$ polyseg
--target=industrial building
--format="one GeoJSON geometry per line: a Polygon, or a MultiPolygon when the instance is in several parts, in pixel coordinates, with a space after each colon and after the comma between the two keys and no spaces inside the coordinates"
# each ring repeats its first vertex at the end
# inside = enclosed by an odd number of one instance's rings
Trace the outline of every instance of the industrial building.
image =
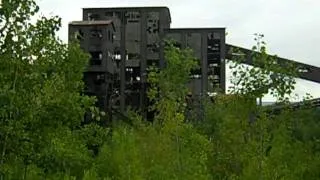
{"type": "MultiPolygon", "coordinates": [[[[75,38],[79,40],[82,48],[91,55],[90,64],[85,73],[84,78],[87,94],[97,96],[98,100],[98,106],[105,110],[115,109],[124,112],[128,106],[145,113],[149,102],[146,95],[147,85],[146,79],[148,66],[155,64],[162,69],[165,65],[164,50],[164,45],[163,40],[169,38],[175,40],[180,48],[190,47],[194,52],[195,56],[199,61],[200,67],[198,71],[193,72],[189,86],[193,94],[199,96],[207,95],[216,91],[225,92],[226,88],[225,69],[225,63],[226,59],[231,59],[235,55],[228,52],[232,48],[236,46],[226,44],[225,35],[225,28],[181,28],[179,29],[170,27],[171,21],[170,10],[166,7],[128,7],[126,8],[83,8],[83,14],[82,21],[74,21],[69,24],[69,41],[75,38]]],[[[296,62],[281,58],[278,59],[284,62],[293,62],[301,67],[301,78],[320,83],[320,68],[296,62]]],[[[238,48],[243,52],[248,64],[252,64],[251,57],[252,51],[242,48],[238,48]]]]}
{"type": "Polygon", "coordinates": [[[165,38],[174,40],[180,48],[190,48],[193,50],[195,58],[200,61],[200,66],[199,71],[193,72],[191,81],[189,86],[191,90],[194,95],[198,95],[214,93],[216,91],[225,92],[226,87],[225,82],[225,28],[181,28],[179,29],[176,28],[172,29],[165,29],[165,38]]]}

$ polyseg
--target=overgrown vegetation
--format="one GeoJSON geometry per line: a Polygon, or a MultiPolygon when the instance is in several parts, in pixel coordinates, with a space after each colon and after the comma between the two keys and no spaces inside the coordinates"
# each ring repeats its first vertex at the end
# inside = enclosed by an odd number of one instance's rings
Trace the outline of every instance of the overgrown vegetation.
{"type": "MultiPolygon", "coordinates": [[[[187,91],[185,87],[190,72],[196,65],[190,49],[181,50],[169,45],[166,50],[167,67],[163,70],[150,69],[149,80],[151,84],[149,96],[155,103],[154,109],[157,113],[154,122],[147,122],[138,115],[131,113],[132,125],[128,125],[120,120],[114,123],[111,129],[103,127],[94,122],[85,126],[81,125],[85,112],[90,110],[99,115],[98,111],[93,107],[94,99],[81,94],[83,86],[82,76],[88,57],[77,44],[67,45],[58,40],[55,33],[61,25],[59,17],[41,18],[34,24],[30,23],[30,18],[40,10],[33,0],[3,0],[0,15],[0,62],[0,179],[143,179],[255,179],[304,179],[311,180],[320,178],[320,132],[319,111],[306,108],[293,111],[288,109],[276,115],[267,113],[263,107],[256,105],[255,98],[260,98],[270,90],[274,92],[275,97],[282,101],[291,93],[294,83],[293,79],[294,71],[270,64],[266,70],[257,69],[243,73],[247,70],[235,67],[235,83],[233,95],[218,95],[214,101],[203,99],[203,115],[201,119],[189,121],[184,102],[187,91]]],[[[265,52],[265,46],[254,49],[262,53],[256,55],[257,63],[268,63],[269,56],[265,52]]]]}

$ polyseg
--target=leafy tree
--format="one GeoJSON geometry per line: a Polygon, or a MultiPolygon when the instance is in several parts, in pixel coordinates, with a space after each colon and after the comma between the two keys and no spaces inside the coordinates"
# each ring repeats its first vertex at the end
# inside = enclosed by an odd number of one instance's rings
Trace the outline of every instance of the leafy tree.
{"type": "Polygon", "coordinates": [[[94,99],[81,95],[83,84],[82,80],[83,72],[87,64],[88,55],[81,51],[78,44],[65,44],[57,38],[56,31],[61,27],[61,18],[54,16],[49,18],[41,17],[33,24],[30,18],[37,14],[39,8],[33,0],[3,0],[0,15],[0,102],[0,169],[1,179],[8,178],[26,179],[30,168],[40,168],[37,172],[46,174],[60,172],[66,172],[79,175],[77,171],[86,168],[91,158],[84,143],[80,139],[74,131],[79,129],[85,113],[93,103],[94,99]]]}
{"type": "Polygon", "coordinates": [[[156,120],[159,121],[164,121],[169,120],[173,118],[178,118],[176,122],[185,120],[182,118],[184,111],[185,107],[184,105],[186,96],[188,91],[187,84],[189,80],[189,76],[192,69],[193,70],[197,67],[197,63],[194,57],[191,49],[181,49],[174,46],[174,42],[171,40],[167,40],[166,43],[165,51],[166,67],[160,71],[155,67],[151,67],[149,71],[148,77],[148,81],[151,85],[148,92],[148,97],[156,103],[152,108],[156,110],[158,114],[157,113],[156,120]]]}
{"type": "MultiPolygon", "coordinates": [[[[244,56],[237,56],[233,61],[230,66],[233,76],[231,80],[233,85],[230,90],[230,93],[243,94],[256,98],[261,98],[265,95],[269,93],[275,97],[279,101],[287,101],[294,89],[294,85],[296,84],[295,78],[298,74],[297,68],[294,64],[281,62],[278,60],[276,56],[271,56],[267,54],[266,44],[263,40],[264,34],[255,34],[256,45],[252,47],[253,53],[251,54],[252,62],[254,67],[250,67],[241,63],[245,62],[244,56]]],[[[240,50],[235,49],[231,50],[237,54],[243,54],[240,50]]]]}
{"type": "Polygon", "coordinates": [[[294,88],[294,78],[297,74],[296,67],[289,65],[284,67],[276,58],[267,55],[265,49],[265,43],[262,42],[262,35],[257,35],[257,45],[253,49],[258,51],[253,53],[254,64],[261,68],[251,68],[241,64],[245,59],[239,58],[232,67],[234,85],[231,89],[232,94],[226,95],[219,95],[214,98],[214,103],[208,101],[205,107],[205,121],[201,124],[195,124],[199,131],[207,136],[212,144],[212,150],[209,156],[209,166],[212,171],[212,176],[216,179],[316,179],[319,172],[317,169],[318,163],[319,151],[313,151],[318,141],[317,135],[312,133],[313,140],[301,141],[301,137],[310,137],[309,132],[301,129],[313,129],[317,127],[314,123],[315,118],[312,114],[317,112],[308,108],[307,104],[301,109],[295,109],[285,108],[277,114],[272,114],[263,107],[259,107],[253,99],[263,97],[266,93],[271,92],[280,101],[286,100],[289,96],[294,88]],[[285,77],[281,79],[276,79],[279,77],[285,77]],[[306,115],[307,111],[310,115],[306,115]]]}
{"type": "Polygon", "coordinates": [[[186,86],[190,71],[197,66],[190,49],[180,49],[169,43],[165,51],[167,66],[163,69],[151,68],[148,78],[151,87],[148,95],[153,102],[156,113],[155,122],[145,122],[142,117],[134,113],[130,115],[131,125],[120,122],[114,122],[111,132],[94,122],[83,126],[81,124],[86,111],[92,111],[93,117],[99,121],[101,112],[93,105],[95,100],[82,94],[83,84],[82,80],[83,72],[87,64],[88,55],[82,51],[77,43],[64,44],[55,35],[61,24],[60,18],[54,16],[49,18],[42,17],[32,24],[30,18],[38,12],[39,8],[33,0],[3,0],[3,8],[0,14],[0,167],[0,179],[212,179],[319,179],[320,173],[319,123],[317,120],[320,112],[308,109],[308,104],[297,110],[286,109],[277,114],[271,114],[262,107],[257,106],[253,98],[260,98],[270,91],[280,100],[285,100],[292,91],[296,73],[293,66],[279,65],[275,57],[268,56],[261,35],[257,35],[254,57],[254,63],[262,68],[248,68],[237,63],[234,70],[234,86],[232,95],[219,95],[214,99],[214,103],[208,100],[205,109],[205,119],[200,123],[188,122],[185,112],[184,100],[188,90],[186,86]]]}
{"type": "Polygon", "coordinates": [[[109,143],[105,144],[96,162],[96,168],[100,177],[116,179],[212,179],[207,168],[208,158],[208,154],[210,150],[210,144],[206,137],[196,131],[191,124],[186,124],[184,115],[183,100],[187,91],[186,86],[190,71],[196,64],[190,50],[179,49],[168,43],[165,53],[167,62],[166,68],[160,70],[155,68],[150,69],[149,80],[151,87],[149,92],[149,96],[155,103],[154,107],[157,111],[156,119],[153,123],[144,122],[137,116],[133,127],[118,122],[113,128],[112,135],[112,139],[109,143]],[[181,71],[176,71],[177,67],[181,71]],[[166,79],[165,82],[160,80],[166,79]]]}

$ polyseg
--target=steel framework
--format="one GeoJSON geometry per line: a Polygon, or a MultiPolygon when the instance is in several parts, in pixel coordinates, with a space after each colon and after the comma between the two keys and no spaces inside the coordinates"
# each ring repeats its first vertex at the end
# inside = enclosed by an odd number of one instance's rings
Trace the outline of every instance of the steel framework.
{"type": "MultiPolygon", "coordinates": [[[[200,96],[211,94],[217,91],[225,92],[226,88],[225,69],[225,59],[232,60],[234,56],[230,51],[231,48],[236,48],[243,52],[247,64],[252,65],[252,51],[247,49],[227,44],[225,41],[225,28],[170,28],[171,21],[170,10],[166,7],[127,7],[123,8],[83,8],[83,14],[82,21],[74,21],[69,24],[69,40],[76,38],[80,41],[81,47],[91,55],[90,65],[85,73],[86,93],[90,95],[95,95],[98,99],[98,106],[106,111],[114,110],[124,113],[127,107],[130,107],[141,112],[146,115],[148,104],[148,100],[146,96],[147,86],[147,67],[153,64],[157,65],[161,68],[165,67],[164,48],[163,40],[168,38],[176,41],[176,45],[182,48],[188,47],[192,49],[201,66],[198,71],[193,72],[189,86],[193,94],[200,96]]],[[[280,62],[292,62],[299,66],[301,71],[301,78],[315,82],[320,83],[320,68],[282,58],[278,58],[280,62]]]]}

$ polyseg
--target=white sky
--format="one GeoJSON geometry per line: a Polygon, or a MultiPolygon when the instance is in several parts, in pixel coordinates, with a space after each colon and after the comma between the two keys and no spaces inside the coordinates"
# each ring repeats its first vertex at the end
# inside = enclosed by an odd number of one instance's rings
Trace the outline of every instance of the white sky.
{"type": "MultiPolygon", "coordinates": [[[[57,15],[62,17],[63,25],[59,35],[63,40],[67,40],[68,32],[68,22],[75,20],[81,20],[82,16],[82,8],[89,7],[115,7],[138,6],[166,6],[170,8],[172,22],[171,27],[226,27],[228,34],[226,41],[227,43],[244,47],[250,48],[254,45],[253,36],[254,33],[261,33],[265,35],[265,40],[268,44],[269,52],[278,56],[291,59],[320,67],[320,62],[318,53],[319,49],[320,35],[320,0],[214,0],[135,0],[79,0],[75,1],[59,0],[37,0],[41,11],[45,15],[57,15]]],[[[305,81],[299,80],[296,88],[299,95],[310,93],[315,97],[320,97],[320,85],[305,81]]]]}

